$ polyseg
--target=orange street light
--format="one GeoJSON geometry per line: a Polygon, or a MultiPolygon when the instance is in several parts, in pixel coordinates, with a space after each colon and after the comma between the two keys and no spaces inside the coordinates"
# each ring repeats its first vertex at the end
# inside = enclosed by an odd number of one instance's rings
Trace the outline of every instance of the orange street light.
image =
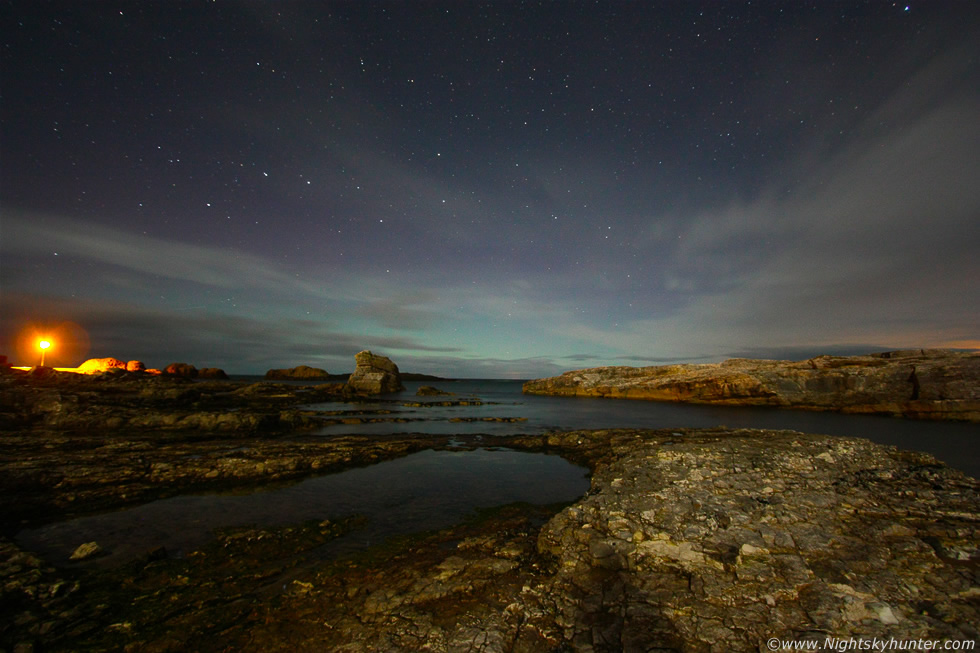
{"type": "Polygon", "coordinates": [[[38,346],[41,350],[41,367],[44,367],[44,362],[46,350],[50,348],[52,344],[49,340],[43,339],[38,342],[38,346]]]}

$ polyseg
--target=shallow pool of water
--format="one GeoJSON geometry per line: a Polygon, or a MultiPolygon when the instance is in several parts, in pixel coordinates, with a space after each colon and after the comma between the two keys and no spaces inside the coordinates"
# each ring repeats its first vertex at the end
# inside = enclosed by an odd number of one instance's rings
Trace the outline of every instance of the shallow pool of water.
{"type": "Polygon", "coordinates": [[[20,532],[15,539],[25,548],[41,553],[54,562],[65,562],[78,545],[95,540],[108,554],[94,560],[100,564],[116,564],[164,546],[170,555],[186,554],[209,541],[216,529],[249,525],[266,527],[360,515],[368,518],[365,527],[343,536],[335,549],[356,549],[376,544],[390,536],[444,528],[460,522],[479,509],[520,502],[542,505],[574,501],[588,490],[587,470],[557,456],[497,449],[480,449],[471,451],[425,451],[367,467],[312,478],[284,488],[240,494],[202,494],[175,497],[124,510],[74,519],[20,532]]]}

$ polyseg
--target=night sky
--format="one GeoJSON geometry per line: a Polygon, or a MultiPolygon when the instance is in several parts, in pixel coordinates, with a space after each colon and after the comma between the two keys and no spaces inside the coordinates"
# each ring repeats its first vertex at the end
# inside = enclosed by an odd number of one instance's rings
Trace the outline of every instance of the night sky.
{"type": "Polygon", "coordinates": [[[582,367],[712,361],[734,356],[792,358],[913,347],[980,348],[980,2],[474,2],[6,1],[0,3],[2,37],[0,178],[0,351],[19,364],[17,334],[73,323],[86,332],[89,346],[52,348],[48,362],[71,366],[90,356],[138,359],[156,368],[178,360],[243,374],[304,363],[344,373],[362,348],[388,355],[405,371],[472,377],[534,377],[582,367]]]}

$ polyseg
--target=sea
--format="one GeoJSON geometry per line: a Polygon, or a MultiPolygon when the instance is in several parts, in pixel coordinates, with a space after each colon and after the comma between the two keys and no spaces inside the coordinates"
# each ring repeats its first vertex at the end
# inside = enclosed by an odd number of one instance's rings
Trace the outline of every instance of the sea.
{"type": "MultiPolygon", "coordinates": [[[[269,527],[358,515],[365,518],[364,525],[331,546],[334,553],[365,548],[394,536],[445,528],[474,515],[477,511],[517,502],[551,506],[574,502],[589,489],[588,470],[556,456],[489,447],[472,450],[424,451],[369,466],[307,479],[290,485],[223,493],[187,494],[121,510],[67,520],[19,532],[17,542],[58,564],[66,564],[71,553],[80,544],[96,540],[107,554],[80,564],[113,565],[163,547],[176,558],[207,543],[217,529],[247,526],[269,527]]],[[[726,407],[614,399],[522,395],[522,380],[468,379],[464,380],[405,382],[405,390],[365,401],[310,404],[304,408],[332,413],[312,436],[328,437],[359,434],[428,434],[509,436],[578,429],[623,428],[673,429],[710,427],[787,429],[810,433],[860,437],[882,444],[927,452],[953,467],[980,479],[980,425],[770,408],[726,407]],[[425,384],[452,395],[417,396],[418,389],[425,384]]],[[[233,380],[258,380],[243,376],[233,380]]]]}
{"type": "MultiPolygon", "coordinates": [[[[405,391],[386,395],[370,402],[346,404],[345,418],[400,418],[407,421],[327,425],[317,432],[323,435],[356,434],[481,434],[500,435],[537,434],[559,430],[617,428],[707,428],[721,426],[732,428],[787,429],[802,432],[867,438],[877,443],[930,453],[947,464],[980,479],[980,424],[906,419],[887,416],[846,414],[763,407],[728,407],[636,400],[526,395],[522,393],[523,380],[468,379],[452,381],[405,382],[405,391]],[[420,386],[432,386],[453,396],[420,397],[416,394],[420,386]],[[464,401],[477,398],[481,405],[453,405],[453,401],[464,401]],[[496,418],[521,419],[526,421],[490,421],[496,418]],[[376,411],[392,411],[379,416],[376,411]]],[[[316,410],[338,410],[336,403],[308,405],[316,410]]]]}

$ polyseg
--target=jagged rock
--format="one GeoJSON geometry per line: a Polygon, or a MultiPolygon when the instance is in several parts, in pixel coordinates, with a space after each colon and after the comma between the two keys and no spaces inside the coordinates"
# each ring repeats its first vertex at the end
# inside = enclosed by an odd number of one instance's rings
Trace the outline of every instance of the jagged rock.
{"type": "Polygon", "coordinates": [[[197,371],[197,377],[205,379],[218,379],[225,380],[229,378],[225,371],[219,368],[202,368],[197,371]]]}
{"type": "Polygon", "coordinates": [[[907,350],[863,356],[844,357],[824,356],[798,362],[743,359],[731,359],[718,364],[676,365],[645,367],[603,367],[566,372],[560,376],[530,381],[524,385],[524,392],[530,394],[588,396],[734,405],[763,405],[857,413],[875,413],[917,418],[980,421],[980,354],[937,350],[907,350]]]}
{"type": "Polygon", "coordinates": [[[165,368],[164,373],[168,375],[189,378],[196,378],[199,372],[195,366],[187,363],[172,363],[165,368]]]}
{"type": "Polygon", "coordinates": [[[328,371],[322,369],[303,365],[292,368],[278,369],[271,369],[266,372],[265,378],[269,380],[306,379],[324,379],[329,377],[328,371]]]}
{"type": "Polygon", "coordinates": [[[400,391],[404,389],[401,383],[398,367],[389,358],[376,355],[366,350],[355,354],[356,368],[349,378],[347,386],[354,391],[367,394],[381,394],[400,391]]]}
{"type": "Polygon", "coordinates": [[[78,373],[91,374],[96,374],[105,372],[114,369],[118,369],[127,370],[127,362],[110,357],[104,358],[90,359],[81,364],[77,369],[78,373]]]}
{"type": "Polygon", "coordinates": [[[142,372],[146,371],[144,363],[140,361],[136,360],[131,360],[126,363],[126,370],[132,372],[142,372]]]}

